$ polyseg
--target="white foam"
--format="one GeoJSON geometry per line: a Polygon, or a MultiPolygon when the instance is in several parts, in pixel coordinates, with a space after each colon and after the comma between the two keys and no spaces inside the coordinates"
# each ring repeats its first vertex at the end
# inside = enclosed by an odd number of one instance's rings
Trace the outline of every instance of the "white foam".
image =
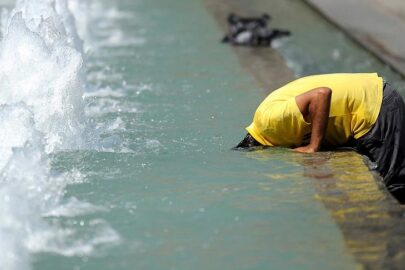
{"type": "Polygon", "coordinates": [[[64,42],[64,38],[58,37],[54,39],[50,38],[52,32],[58,32],[53,27],[52,20],[48,18],[40,24],[40,28],[46,33],[44,38],[36,32],[32,32],[26,25],[22,12],[17,12],[10,20],[10,24],[1,44],[0,59],[0,104],[12,104],[21,102],[30,107],[34,115],[35,128],[44,133],[46,140],[46,151],[50,152],[56,149],[64,149],[80,145],[81,141],[78,135],[83,128],[81,123],[85,122],[81,119],[83,112],[82,93],[80,77],[82,58],[79,52],[64,42]]]}
{"type": "MultiPolygon", "coordinates": [[[[75,226],[68,226],[63,229],[56,224],[50,224],[42,217],[76,217],[100,211],[107,211],[103,208],[72,198],[64,198],[67,184],[83,182],[83,175],[76,171],[59,175],[51,173],[50,154],[63,150],[79,149],[86,145],[83,134],[88,124],[85,117],[83,100],[84,76],[83,43],[78,35],[72,14],[68,8],[66,0],[18,0],[14,9],[2,12],[1,25],[2,39],[0,45],[0,120],[2,124],[0,131],[0,217],[0,269],[17,270],[30,269],[30,254],[34,252],[52,252],[67,256],[72,256],[84,254],[91,255],[100,245],[119,242],[119,236],[107,223],[100,221],[80,227],[87,228],[82,235],[75,226]]],[[[121,125],[118,119],[111,127],[117,129],[121,125]]]]}
{"type": "Polygon", "coordinates": [[[145,145],[148,150],[154,151],[158,151],[163,148],[163,146],[158,140],[154,139],[147,139],[145,145]]]}
{"type": "Polygon", "coordinates": [[[1,177],[0,198],[4,199],[0,205],[0,216],[2,221],[0,224],[0,239],[9,239],[5,242],[1,241],[0,248],[0,254],[3,254],[4,258],[0,258],[0,269],[29,269],[28,259],[30,250],[26,243],[34,234],[47,228],[48,226],[41,218],[41,213],[48,210],[57,205],[58,201],[63,194],[64,185],[63,182],[49,176],[49,160],[45,154],[41,140],[41,135],[34,131],[23,147],[16,147],[12,149],[12,153],[7,163],[1,171],[1,177]]]}
{"type": "Polygon", "coordinates": [[[109,87],[105,88],[101,88],[94,91],[88,92],[87,91],[84,95],[85,98],[96,97],[100,97],[104,98],[109,97],[116,97],[114,98],[124,97],[125,95],[125,93],[120,89],[114,89],[114,90],[109,87]]]}
{"type": "Polygon", "coordinates": [[[33,127],[34,123],[32,118],[32,114],[29,109],[25,104],[21,103],[20,104],[10,105],[0,105],[0,122],[2,126],[0,130],[0,151],[2,154],[0,157],[0,168],[4,167],[12,154],[12,149],[15,147],[23,147],[26,142],[32,137],[33,127]]]}
{"type": "Polygon", "coordinates": [[[150,84],[141,83],[137,85],[127,85],[126,88],[131,91],[135,91],[136,95],[140,95],[144,92],[150,92],[154,89],[152,85],[150,84]]]}
{"type": "Polygon", "coordinates": [[[146,39],[142,37],[127,37],[123,32],[119,30],[114,30],[116,31],[111,31],[110,35],[109,35],[103,40],[98,44],[103,47],[118,47],[137,46],[141,46],[146,44],[146,39]]]}
{"type": "Polygon", "coordinates": [[[69,228],[59,228],[52,230],[46,230],[40,231],[35,234],[31,234],[31,236],[27,241],[27,245],[32,252],[48,252],[62,255],[67,257],[78,256],[89,256],[93,255],[97,248],[106,244],[119,244],[121,240],[120,236],[104,221],[100,219],[96,219],[89,222],[85,222],[82,220],[66,225],[69,228]],[[81,228],[81,230],[76,228],[75,227],[81,228]]]}
{"type": "Polygon", "coordinates": [[[123,120],[119,117],[117,118],[111,123],[107,126],[107,130],[111,131],[124,130],[125,130],[125,124],[123,120]]]}
{"type": "Polygon", "coordinates": [[[103,212],[107,211],[107,209],[103,207],[94,205],[90,203],[81,201],[73,197],[74,198],[69,198],[68,201],[63,204],[57,206],[52,209],[48,212],[43,214],[42,216],[45,217],[73,217],[80,216],[96,212],[104,211],[103,212]]]}

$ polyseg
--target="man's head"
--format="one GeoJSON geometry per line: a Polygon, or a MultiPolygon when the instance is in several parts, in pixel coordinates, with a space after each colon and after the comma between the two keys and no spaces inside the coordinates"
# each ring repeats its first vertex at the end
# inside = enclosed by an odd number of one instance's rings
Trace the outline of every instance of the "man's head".
{"type": "Polygon", "coordinates": [[[261,146],[261,144],[257,141],[248,133],[247,133],[243,140],[235,147],[234,148],[235,150],[240,149],[245,149],[257,146],[261,146]]]}

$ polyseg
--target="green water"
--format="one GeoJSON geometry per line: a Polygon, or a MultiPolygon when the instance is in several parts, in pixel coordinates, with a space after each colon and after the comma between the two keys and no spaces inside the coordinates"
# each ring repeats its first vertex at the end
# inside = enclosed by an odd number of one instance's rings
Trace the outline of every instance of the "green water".
{"type": "Polygon", "coordinates": [[[244,130],[263,95],[249,75],[242,70],[229,47],[218,44],[221,35],[214,22],[199,1],[179,0],[162,1],[154,0],[102,1],[104,9],[114,8],[126,12],[126,16],[106,25],[107,17],[92,26],[94,44],[106,39],[106,29],[120,29],[126,38],[142,37],[145,42],[99,47],[89,52],[87,73],[92,74],[104,70],[110,77],[90,76],[90,83],[96,88],[120,89],[121,95],[98,96],[86,98],[88,114],[95,126],[106,126],[120,118],[119,125],[106,131],[94,140],[106,150],[84,150],[58,153],[53,156],[53,169],[58,172],[75,170],[84,175],[83,183],[69,186],[66,195],[104,208],[106,210],[80,216],[48,219],[50,223],[77,229],[78,233],[71,241],[80,243],[93,232],[92,225],[96,220],[104,220],[120,235],[121,241],[112,245],[96,244],[91,256],[64,256],[46,253],[36,254],[33,259],[33,269],[286,269],[355,269],[356,265],[352,256],[346,249],[341,233],[322,203],[317,198],[312,179],[303,176],[303,166],[295,160],[303,157],[283,148],[251,152],[229,151],[244,135],[244,130]]]}
{"type": "MultiPolygon", "coordinates": [[[[366,269],[402,269],[405,262],[404,246],[405,242],[404,210],[390,196],[382,185],[378,187],[379,178],[374,179],[366,167],[361,157],[352,151],[344,153],[327,153],[306,157],[304,162],[298,162],[303,166],[304,174],[312,179],[317,191],[317,195],[329,211],[343,233],[346,245],[358,261],[366,269]]],[[[239,8],[254,16],[266,12],[273,16],[272,26],[289,29],[292,33],[290,38],[277,41],[274,45],[297,76],[321,73],[346,72],[377,72],[393,85],[403,96],[405,92],[405,81],[385,64],[379,61],[346,36],[338,29],[300,0],[270,0],[266,1],[254,0],[237,0],[239,8]]]]}

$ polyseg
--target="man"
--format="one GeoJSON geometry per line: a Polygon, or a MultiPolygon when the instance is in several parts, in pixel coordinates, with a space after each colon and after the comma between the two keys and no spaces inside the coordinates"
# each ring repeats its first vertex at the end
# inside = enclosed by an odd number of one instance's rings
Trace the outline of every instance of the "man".
{"type": "Polygon", "coordinates": [[[403,99],[394,89],[375,73],[369,74],[328,74],[305,77],[292,82],[274,91],[261,103],[256,112],[252,123],[247,129],[248,133],[244,139],[238,144],[237,148],[245,148],[259,145],[288,147],[298,152],[305,153],[313,153],[327,148],[329,149],[342,146],[352,146],[360,153],[367,156],[376,164],[376,169],[383,178],[384,183],[393,196],[401,203],[405,204],[405,136],[404,119],[405,107],[403,99]]]}

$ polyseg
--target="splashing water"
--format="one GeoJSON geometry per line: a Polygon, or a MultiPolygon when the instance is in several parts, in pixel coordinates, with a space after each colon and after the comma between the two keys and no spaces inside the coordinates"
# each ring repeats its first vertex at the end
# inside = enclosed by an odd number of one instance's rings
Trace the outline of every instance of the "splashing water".
{"type": "Polygon", "coordinates": [[[2,124],[0,131],[0,207],[0,269],[30,269],[30,253],[49,251],[68,256],[91,253],[97,245],[118,241],[119,237],[106,223],[101,220],[88,225],[97,231],[92,235],[88,235],[88,241],[74,241],[67,239],[76,233],[70,229],[62,229],[47,223],[42,217],[56,215],[67,211],[66,208],[80,207],[81,211],[98,211],[98,208],[73,198],[63,207],[63,198],[69,177],[67,174],[56,176],[51,173],[49,154],[62,150],[78,149],[84,145],[84,132],[86,125],[83,102],[83,43],[78,36],[72,14],[69,10],[66,0],[19,0],[12,11],[3,10],[2,17],[0,55],[0,120],[2,124]]]}
{"type": "Polygon", "coordinates": [[[10,15],[8,26],[4,29],[0,55],[0,75],[1,79],[0,86],[1,91],[0,104],[11,104],[22,102],[31,108],[35,122],[35,128],[43,133],[46,140],[46,149],[48,153],[56,149],[63,149],[80,146],[81,141],[80,131],[84,129],[80,124],[83,120],[81,77],[82,60],[80,43],[74,37],[70,38],[68,29],[74,29],[74,26],[69,26],[60,19],[56,10],[58,0],[52,6],[52,1],[19,1],[10,15]]]}

